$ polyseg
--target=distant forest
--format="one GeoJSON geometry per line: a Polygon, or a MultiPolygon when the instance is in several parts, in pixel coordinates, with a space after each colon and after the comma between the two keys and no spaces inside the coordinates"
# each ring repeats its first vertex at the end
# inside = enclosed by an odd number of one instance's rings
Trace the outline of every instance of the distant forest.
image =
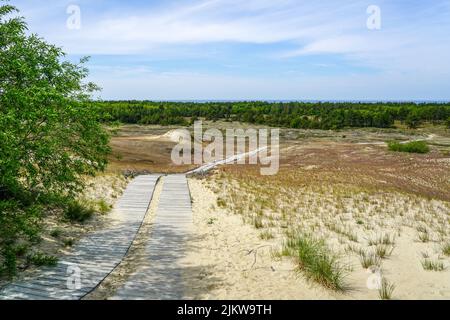
{"type": "Polygon", "coordinates": [[[388,128],[393,127],[396,121],[403,123],[410,128],[416,128],[425,123],[450,125],[450,103],[341,103],[323,102],[319,103],[293,102],[278,103],[270,102],[207,102],[203,103],[185,102],[118,101],[104,101],[95,103],[100,107],[102,121],[107,122],[119,122],[133,124],[187,125],[200,118],[215,121],[219,120],[243,122],[270,126],[281,127],[311,129],[338,129],[348,127],[365,127],[388,128]]]}

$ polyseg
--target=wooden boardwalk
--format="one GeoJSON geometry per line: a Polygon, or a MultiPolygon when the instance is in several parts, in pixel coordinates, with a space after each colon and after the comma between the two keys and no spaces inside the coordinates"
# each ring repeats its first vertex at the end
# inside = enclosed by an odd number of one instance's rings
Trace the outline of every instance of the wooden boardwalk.
{"type": "Polygon", "coordinates": [[[146,249],[146,264],[136,271],[123,287],[119,289],[113,299],[120,300],[160,300],[183,299],[184,295],[181,260],[185,253],[185,246],[192,224],[192,217],[191,200],[186,175],[170,175],[165,178],[154,223],[146,249]]]}
{"type": "MultiPolygon", "coordinates": [[[[73,253],[64,257],[55,267],[44,267],[21,279],[8,285],[0,291],[0,300],[52,300],[56,299],[73,300],[81,299],[97,287],[120,263],[128,251],[143,221],[153,195],[154,189],[160,175],[146,175],[137,177],[129,184],[121,198],[117,203],[111,215],[112,219],[111,227],[105,230],[98,231],[81,240],[73,249],[73,253]]],[[[182,202],[167,199],[172,205],[176,206],[182,202]]],[[[174,190],[176,194],[179,190],[174,190]]]]}

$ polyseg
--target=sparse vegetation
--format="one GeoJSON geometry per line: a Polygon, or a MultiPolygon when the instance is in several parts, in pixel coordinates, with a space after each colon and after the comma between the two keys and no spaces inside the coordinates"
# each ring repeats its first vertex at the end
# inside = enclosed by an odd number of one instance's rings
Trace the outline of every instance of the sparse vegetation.
{"type": "MultiPolygon", "coordinates": [[[[340,156],[328,161],[326,152],[320,153],[321,143],[312,143],[311,152],[306,148],[296,149],[290,146],[283,156],[287,163],[277,176],[269,177],[260,176],[257,170],[247,167],[225,167],[212,176],[210,182],[214,186],[220,181],[222,188],[212,187],[218,198],[223,199],[227,209],[242,216],[242,220],[250,224],[255,224],[255,217],[260,217],[264,222],[259,234],[260,238],[264,238],[266,231],[276,235],[284,234],[295,235],[297,231],[320,238],[333,257],[339,254],[340,260],[359,258],[362,269],[380,268],[384,259],[391,259],[387,266],[397,262],[404,253],[400,248],[404,246],[406,239],[410,240],[410,246],[417,246],[418,252],[429,252],[428,258],[436,258],[432,248],[435,241],[446,242],[448,238],[448,232],[443,226],[447,224],[449,205],[444,194],[440,194],[436,179],[426,185],[432,185],[433,194],[439,194],[438,198],[422,196],[420,190],[411,191],[412,184],[402,184],[394,185],[389,177],[394,177],[393,172],[402,171],[402,180],[406,176],[404,167],[397,163],[392,169],[392,161],[405,161],[400,157],[385,157],[390,160],[378,160],[381,153],[373,151],[372,157],[377,159],[374,166],[370,165],[370,170],[365,166],[371,159],[362,155],[364,151],[355,151],[354,147],[346,149],[340,156]],[[345,166],[340,162],[339,167],[334,167],[331,163],[348,157],[349,170],[344,174],[340,173],[345,166]],[[421,243],[416,241],[421,233],[426,234],[430,241],[421,243]],[[363,158],[364,166],[360,167],[354,164],[363,158]],[[316,163],[320,170],[315,170],[312,163],[316,163]],[[383,184],[373,183],[382,178],[383,184]],[[409,229],[417,230],[416,234],[410,233],[409,229]],[[301,169],[295,166],[301,162],[301,169]],[[388,172],[381,178],[380,173],[388,172]],[[374,175],[372,170],[380,170],[374,175]]],[[[428,181],[429,177],[436,177],[436,172],[442,172],[442,166],[435,165],[432,169],[418,169],[408,164],[409,175],[407,181],[428,181]]],[[[305,277],[308,273],[301,269],[297,252],[290,246],[285,244],[275,257],[284,256],[294,257],[305,277]]],[[[320,283],[324,280],[317,280],[319,272],[314,272],[307,277],[320,283]]],[[[393,294],[388,284],[383,294],[386,299],[393,294]]],[[[338,147],[326,145],[327,153],[329,148],[335,152],[338,147]]],[[[410,159],[419,166],[425,163],[410,159]]],[[[343,272],[354,272],[348,269],[343,268],[343,272]]],[[[313,259],[305,259],[306,265],[313,259]]]]}

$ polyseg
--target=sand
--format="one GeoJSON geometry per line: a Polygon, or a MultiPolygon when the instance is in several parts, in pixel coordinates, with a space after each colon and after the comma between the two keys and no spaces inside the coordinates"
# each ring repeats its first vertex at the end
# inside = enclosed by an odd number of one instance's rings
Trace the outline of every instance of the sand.
{"type": "Polygon", "coordinates": [[[225,211],[215,207],[216,199],[214,194],[202,184],[202,180],[189,179],[189,185],[193,198],[194,234],[188,246],[188,255],[186,259],[187,268],[185,273],[186,285],[189,290],[186,297],[194,299],[335,299],[335,295],[318,286],[309,283],[294,271],[295,265],[289,261],[277,261],[272,258],[272,250],[278,246],[276,242],[260,240],[258,231],[250,226],[244,224],[239,216],[229,214],[225,211]]]}
{"type": "MultiPolygon", "coordinates": [[[[448,260],[442,257],[447,269],[439,272],[425,271],[421,265],[422,253],[428,251],[433,255],[433,244],[417,242],[415,230],[404,227],[397,238],[394,251],[390,257],[383,261],[381,270],[363,269],[357,256],[350,254],[342,257],[342,262],[349,268],[346,281],[351,289],[343,293],[338,293],[306,280],[301,273],[297,272],[295,262],[288,258],[279,259],[272,253],[279,249],[282,239],[278,236],[271,240],[261,240],[260,235],[261,231],[243,221],[242,216],[217,207],[217,195],[207,185],[206,180],[191,178],[189,184],[193,199],[194,233],[189,245],[188,255],[186,259],[187,268],[185,274],[186,284],[189,289],[187,296],[194,299],[361,299],[366,300],[379,299],[377,288],[369,285],[371,280],[380,276],[388,278],[390,282],[395,284],[393,299],[450,299],[450,273],[448,260]]],[[[339,241],[335,238],[327,242],[339,241]]],[[[434,248],[435,253],[440,248],[434,248]]]]}

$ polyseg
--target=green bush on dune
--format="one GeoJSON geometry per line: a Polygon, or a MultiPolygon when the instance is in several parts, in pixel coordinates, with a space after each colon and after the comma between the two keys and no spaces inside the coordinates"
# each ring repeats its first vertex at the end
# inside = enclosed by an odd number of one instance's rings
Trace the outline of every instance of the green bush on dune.
{"type": "Polygon", "coordinates": [[[416,141],[405,143],[401,143],[394,141],[390,141],[392,142],[388,142],[388,147],[390,151],[401,152],[413,153],[417,153],[424,154],[430,152],[430,148],[429,147],[425,141],[416,141]]]}

